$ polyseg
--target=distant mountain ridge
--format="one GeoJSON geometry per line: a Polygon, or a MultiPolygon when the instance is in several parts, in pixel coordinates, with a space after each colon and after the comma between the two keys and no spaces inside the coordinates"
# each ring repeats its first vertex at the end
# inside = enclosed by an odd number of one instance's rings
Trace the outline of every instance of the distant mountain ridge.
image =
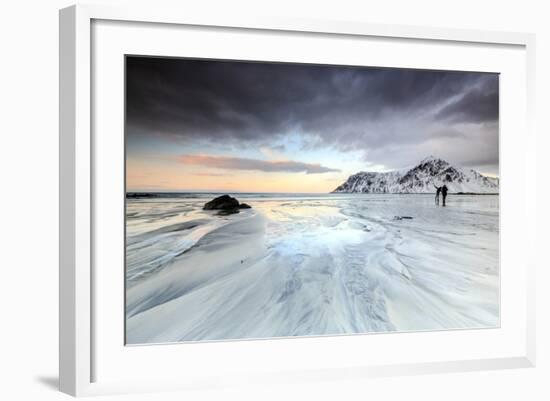
{"type": "Polygon", "coordinates": [[[399,170],[387,172],[360,172],[351,176],[342,184],[335,189],[332,193],[435,193],[434,185],[440,186],[445,184],[451,193],[499,193],[499,179],[483,176],[474,170],[455,166],[442,159],[433,156],[429,156],[410,169],[399,170]]]}

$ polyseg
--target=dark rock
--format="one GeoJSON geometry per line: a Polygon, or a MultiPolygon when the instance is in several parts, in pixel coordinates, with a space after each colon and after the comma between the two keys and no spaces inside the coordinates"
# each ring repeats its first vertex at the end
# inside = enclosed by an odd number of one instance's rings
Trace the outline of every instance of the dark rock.
{"type": "Polygon", "coordinates": [[[237,208],[233,208],[235,209],[231,209],[219,210],[216,214],[216,215],[221,216],[225,216],[233,214],[236,214],[240,212],[241,211],[237,208]]]}
{"type": "Polygon", "coordinates": [[[222,195],[208,202],[203,206],[203,210],[219,210],[218,215],[227,215],[237,213],[239,213],[239,209],[247,209],[252,207],[245,203],[240,204],[238,200],[228,195],[222,195]]]}
{"type": "Polygon", "coordinates": [[[129,199],[144,199],[153,198],[157,197],[157,194],[149,193],[126,193],[126,198],[129,199]]]}
{"type": "Polygon", "coordinates": [[[225,211],[233,209],[239,209],[239,204],[238,200],[228,195],[223,195],[218,197],[217,197],[212,200],[208,202],[204,205],[203,210],[225,210],[225,211]]]}

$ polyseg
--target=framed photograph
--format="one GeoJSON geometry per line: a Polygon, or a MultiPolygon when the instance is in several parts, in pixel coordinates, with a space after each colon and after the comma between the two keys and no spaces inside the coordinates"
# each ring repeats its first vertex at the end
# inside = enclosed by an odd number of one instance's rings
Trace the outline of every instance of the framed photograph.
{"type": "Polygon", "coordinates": [[[244,18],[240,21],[148,9],[117,9],[101,6],[74,6],[60,11],[60,390],[73,395],[184,389],[440,372],[534,366],[534,211],[528,190],[533,184],[535,134],[530,129],[534,79],[534,36],[525,34],[374,25],[365,23],[244,18]]]}

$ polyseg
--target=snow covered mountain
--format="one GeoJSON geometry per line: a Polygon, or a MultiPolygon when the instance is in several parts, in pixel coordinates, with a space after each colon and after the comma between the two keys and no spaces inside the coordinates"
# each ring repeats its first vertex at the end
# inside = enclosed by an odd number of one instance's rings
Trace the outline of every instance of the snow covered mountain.
{"type": "Polygon", "coordinates": [[[434,185],[440,186],[445,184],[451,193],[499,193],[499,179],[484,176],[473,170],[454,166],[444,160],[429,155],[414,167],[409,169],[386,172],[360,172],[349,177],[346,182],[336,188],[333,193],[435,193],[434,185]]]}

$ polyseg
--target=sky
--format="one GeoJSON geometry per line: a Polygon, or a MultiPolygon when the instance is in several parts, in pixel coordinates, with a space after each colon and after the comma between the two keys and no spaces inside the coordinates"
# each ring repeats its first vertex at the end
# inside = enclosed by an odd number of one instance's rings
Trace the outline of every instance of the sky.
{"type": "Polygon", "coordinates": [[[431,154],[458,166],[472,168],[485,175],[498,176],[498,153],[499,83],[497,74],[486,73],[296,64],[127,56],[126,63],[126,157],[128,191],[293,192],[330,192],[358,171],[387,171],[411,167],[431,154]]]}

